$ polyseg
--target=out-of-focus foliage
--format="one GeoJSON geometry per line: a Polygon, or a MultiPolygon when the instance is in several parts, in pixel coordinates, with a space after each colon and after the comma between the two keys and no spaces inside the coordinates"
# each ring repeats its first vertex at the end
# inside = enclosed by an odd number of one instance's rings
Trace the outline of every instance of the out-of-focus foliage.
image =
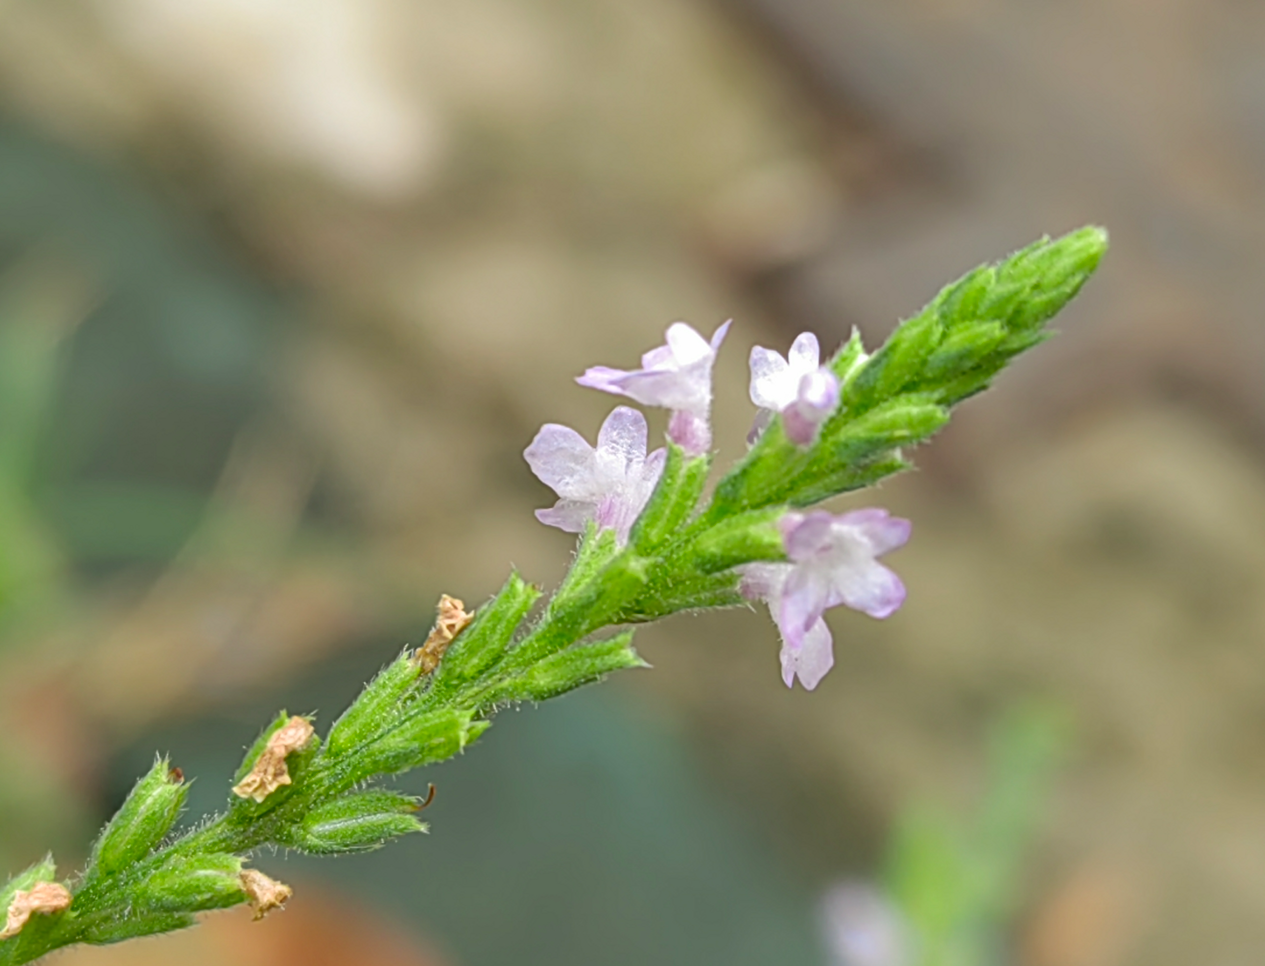
{"type": "Polygon", "coordinates": [[[1069,721],[1065,711],[1036,704],[1014,707],[992,730],[983,797],[966,816],[926,802],[907,807],[897,821],[887,856],[886,884],[892,901],[910,931],[910,949],[916,966],[990,966],[1008,961],[1012,954],[1006,952],[1016,927],[1015,914],[1023,907],[1026,880],[1024,865],[1047,804],[1056,767],[1067,749],[1069,721]]]}

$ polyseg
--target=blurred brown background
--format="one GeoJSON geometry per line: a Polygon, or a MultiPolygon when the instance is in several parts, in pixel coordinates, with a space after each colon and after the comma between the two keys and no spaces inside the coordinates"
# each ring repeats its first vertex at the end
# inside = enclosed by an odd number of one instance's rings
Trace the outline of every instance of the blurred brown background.
{"type": "MultiPolygon", "coordinates": [[[[816,693],[788,692],[778,681],[775,632],[762,613],[680,618],[638,634],[654,668],[545,709],[505,715],[468,758],[536,763],[517,778],[539,797],[533,857],[515,872],[491,852],[470,884],[429,877],[448,840],[456,871],[500,819],[477,804],[514,798],[493,765],[468,775],[481,794],[459,809],[464,760],[443,775],[431,836],[389,866],[320,867],[326,890],[358,891],[367,962],[728,962],[817,962],[812,897],[837,876],[874,876],[892,816],[912,797],[969,805],[979,788],[983,731],[1017,697],[1052,698],[1075,718],[1074,758],[1061,775],[1025,874],[1010,958],[1026,966],[1254,964],[1265,941],[1265,360],[1265,9],[1236,0],[186,0],[4,0],[0,15],[0,538],[0,853],[11,870],[54,844],[67,869],[154,748],[187,749],[186,774],[222,765],[283,700],[331,716],[373,669],[425,630],[440,590],[477,602],[496,589],[511,562],[546,586],[560,576],[572,544],[530,515],[551,500],[519,457],[540,422],[567,422],[591,437],[611,401],[571,383],[587,364],[628,364],[679,317],[704,330],[737,319],[717,372],[721,459],[740,454],[747,421],[745,354],[756,343],[782,348],[809,327],[834,344],[856,324],[871,343],[973,264],[1091,220],[1111,229],[1113,252],[1050,342],[965,407],[910,474],[862,497],[915,520],[914,540],[894,561],[911,594],[890,622],[836,614],[837,667],[816,693]],[[664,854],[695,857],[678,869],[632,854],[550,871],[555,819],[602,781],[610,768],[611,809],[663,806],[664,854]],[[628,889],[582,914],[557,891],[556,919],[512,907],[546,879],[594,875],[628,889]],[[647,904],[625,938],[600,918],[678,875],[709,913],[670,921],[647,904]],[[575,787],[543,778],[566,754],[568,719],[598,734],[575,787]],[[467,917],[443,912],[441,894],[478,895],[488,906],[467,917]],[[747,961],[709,943],[742,920],[747,961]],[[515,949],[507,921],[540,931],[532,949],[515,949]],[[727,832],[688,852],[717,809],[727,832]]],[[[269,962],[315,962],[299,914],[244,931],[227,915],[169,945],[81,952],[73,962],[218,961],[274,929],[296,937],[269,962]]],[[[214,808],[223,782],[208,773],[202,790],[214,808]]]]}

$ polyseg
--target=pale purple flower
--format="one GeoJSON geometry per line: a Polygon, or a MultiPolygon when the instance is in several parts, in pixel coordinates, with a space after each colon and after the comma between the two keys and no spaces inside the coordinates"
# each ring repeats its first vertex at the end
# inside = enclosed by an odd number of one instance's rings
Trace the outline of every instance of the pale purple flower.
{"type": "Polygon", "coordinates": [[[840,395],[839,380],[831,370],[820,365],[820,348],[816,335],[806,332],[796,338],[786,358],[777,352],[758,346],[752,348],[749,362],[751,374],[750,397],[753,403],[765,411],[780,413],[787,436],[795,444],[805,446],[811,444],[819,427],[838,407],[840,395]]]}
{"type": "Polygon", "coordinates": [[[581,385],[628,397],[642,404],[666,408],[672,411],[668,427],[668,438],[691,455],[701,455],[711,448],[710,410],[712,395],[712,370],[718,349],[728,330],[730,322],[726,322],[717,329],[709,342],[685,322],[675,322],[667,329],[665,345],[654,348],[642,356],[642,369],[627,371],[602,366],[589,368],[577,381],[581,385]]]}
{"type": "Polygon", "coordinates": [[[908,966],[913,960],[911,931],[907,922],[887,896],[873,886],[863,882],[841,882],[828,890],[822,898],[820,909],[821,926],[834,966],[908,966]]]}
{"type": "Polygon", "coordinates": [[[630,529],[647,502],[662,472],[667,453],[662,447],[647,455],[647,423],[640,411],[621,406],[612,411],[600,428],[596,449],[573,429],[556,424],[545,424],[523,454],[535,475],[558,494],[559,500],[552,508],[536,510],[536,516],[541,522],[568,532],[582,532],[589,520],[594,520],[600,528],[614,529],[621,541],[626,540],[630,529]]]}
{"type": "Polygon", "coordinates": [[[766,602],[783,639],[781,658],[784,682],[790,687],[797,676],[805,688],[812,691],[833,665],[832,638],[822,614],[831,607],[844,605],[877,618],[887,618],[903,604],[906,591],[898,576],[877,561],[877,557],[905,544],[912,528],[908,520],[891,517],[885,509],[867,508],[836,516],[825,511],[787,512],[779,522],[784,550],[790,562],[751,564],[743,568],[742,594],[766,602]]]}

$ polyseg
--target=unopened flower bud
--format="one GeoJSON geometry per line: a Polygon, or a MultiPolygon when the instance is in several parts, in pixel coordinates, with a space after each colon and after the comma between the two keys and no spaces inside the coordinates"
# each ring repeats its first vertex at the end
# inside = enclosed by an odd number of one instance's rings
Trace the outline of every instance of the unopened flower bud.
{"type": "Polygon", "coordinates": [[[417,798],[386,791],[371,791],[345,795],[313,810],[304,817],[301,829],[290,843],[296,848],[315,854],[332,854],[373,850],[383,845],[390,839],[414,832],[426,831],[426,826],[414,816],[423,803],[417,798]]]}
{"type": "Polygon", "coordinates": [[[141,885],[139,891],[145,905],[156,911],[183,913],[230,907],[243,901],[245,894],[241,881],[242,861],[239,857],[226,853],[211,853],[196,856],[172,863],[160,869],[141,885]]]}
{"type": "Polygon", "coordinates": [[[326,745],[329,752],[336,755],[345,753],[362,744],[380,731],[385,723],[398,713],[406,699],[418,685],[421,675],[411,650],[405,650],[397,659],[378,673],[331,728],[326,745]]]}
{"type": "Polygon", "coordinates": [[[612,672],[623,669],[648,666],[630,645],[634,632],[628,631],[607,640],[570,647],[554,654],[538,662],[522,675],[506,682],[498,697],[504,700],[526,700],[543,701],[599,679],[612,672]]]}
{"type": "Polygon", "coordinates": [[[472,712],[449,709],[415,717],[402,724],[380,740],[363,749],[356,757],[357,772],[349,774],[349,784],[366,779],[376,774],[396,773],[437,761],[442,761],[459,753],[490,726],[490,722],[475,720],[472,712]]]}
{"type": "Polygon", "coordinates": [[[95,866],[102,874],[112,874],[145,857],[163,839],[175,822],[187,794],[187,788],[178,769],[172,769],[166,759],[158,759],[148,774],[139,781],[101,835],[95,849],[95,866]]]}

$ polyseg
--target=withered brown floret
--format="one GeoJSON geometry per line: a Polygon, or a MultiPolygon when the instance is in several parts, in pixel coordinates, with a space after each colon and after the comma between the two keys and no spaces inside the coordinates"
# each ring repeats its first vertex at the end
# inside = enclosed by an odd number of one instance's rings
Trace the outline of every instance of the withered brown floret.
{"type": "Polygon", "coordinates": [[[242,887],[255,914],[254,918],[257,922],[274,909],[281,908],[292,895],[292,889],[283,883],[277,881],[254,869],[244,869],[241,873],[241,881],[242,887]]]}
{"type": "Polygon", "coordinates": [[[314,733],[314,729],[310,722],[299,716],[294,716],[272,735],[250,771],[232,791],[241,798],[248,798],[261,803],[274,791],[281,786],[291,784],[292,780],[286,764],[286,757],[291,753],[301,749],[309,743],[314,733]]]}
{"type": "Polygon", "coordinates": [[[473,621],[474,615],[466,612],[462,601],[444,594],[440,599],[437,609],[438,615],[436,623],[425,642],[415,653],[413,659],[423,674],[429,674],[435,670],[448,647],[458,634],[473,621]]]}
{"type": "Polygon", "coordinates": [[[65,910],[70,906],[72,899],[70,892],[63,886],[54,882],[38,882],[29,891],[17,890],[8,909],[5,927],[0,933],[0,941],[17,935],[33,913],[49,914],[65,910]]]}

